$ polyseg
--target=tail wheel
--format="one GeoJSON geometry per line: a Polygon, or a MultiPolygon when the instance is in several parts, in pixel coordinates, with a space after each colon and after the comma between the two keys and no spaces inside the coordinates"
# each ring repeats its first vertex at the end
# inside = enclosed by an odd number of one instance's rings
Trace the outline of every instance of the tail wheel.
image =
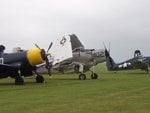
{"type": "Polygon", "coordinates": [[[86,79],[86,75],[84,74],[80,74],[79,77],[80,80],[85,80],[86,79]]]}
{"type": "Polygon", "coordinates": [[[44,77],[40,75],[39,75],[37,76],[36,77],[36,83],[43,83],[44,81],[44,77]]]}
{"type": "Polygon", "coordinates": [[[91,75],[91,79],[97,79],[98,77],[99,76],[95,73],[92,73],[91,75]]]}

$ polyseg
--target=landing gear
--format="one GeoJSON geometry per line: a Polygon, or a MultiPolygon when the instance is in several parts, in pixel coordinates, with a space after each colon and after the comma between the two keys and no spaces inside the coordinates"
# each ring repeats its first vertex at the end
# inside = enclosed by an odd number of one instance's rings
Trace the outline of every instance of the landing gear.
{"type": "Polygon", "coordinates": [[[15,85],[23,85],[24,83],[24,79],[21,77],[17,76],[15,79],[15,85]]]}
{"type": "Polygon", "coordinates": [[[94,73],[94,67],[95,66],[91,67],[90,72],[91,70],[91,79],[97,79],[98,77],[97,73],[94,73]]]}
{"type": "Polygon", "coordinates": [[[147,73],[149,74],[150,72],[150,65],[148,64],[146,72],[147,73]]]}
{"type": "Polygon", "coordinates": [[[44,77],[41,75],[36,71],[33,72],[36,74],[36,83],[44,83],[44,77]]]}
{"type": "Polygon", "coordinates": [[[148,74],[150,71],[150,64],[148,64],[148,74]]]}
{"type": "Polygon", "coordinates": [[[85,80],[86,79],[86,75],[84,74],[80,74],[79,77],[80,80],[85,80]]]}
{"type": "Polygon", "coordinates": [[[23,85],[24,84],[24,80],[21,75],[21,73],[22,72],[18,71],[18,74],[15,78],[15,85],[23,85]]]}
{"type": "MultiPolygon", "coordinates": [[[[78,69],[80,71],[77,71],[81,73],[79,76],[80,81],[81,80],[85,80],[86,79],[86,75],[84,73],[84,66],[82,64],[78,64],[80,65],[77,65],[75,69],[77,70],[78,69]]],[[[91,79],[97,79],[98,77],[99,76],[95,73],[94,72],[94,68],[93,66],[90,70],[92,74],[91,75],[91,79]]]]}
{"type": "MultiPolygon", "coordinates": [[[[79,79],[81,80],[85,80],[86,79],[86,75],[82,73],[82,74],[79,75],[79,79]]],[[[91,79],[97,79],[98,77],[99,76],[95,73],[92,73],[91,75],[91,79]]]]}
{"type": "Polygon", "coordinates": [[[92,72],[91,77],[91,79],[97,79],[98,77],[98,75],[97,74],[92,72]]]}
{"type": "Polygon", "coordinates": [[[43,76],[38,74],[36,77],[36,83],[44,83],[44,77],[43,76]]]}

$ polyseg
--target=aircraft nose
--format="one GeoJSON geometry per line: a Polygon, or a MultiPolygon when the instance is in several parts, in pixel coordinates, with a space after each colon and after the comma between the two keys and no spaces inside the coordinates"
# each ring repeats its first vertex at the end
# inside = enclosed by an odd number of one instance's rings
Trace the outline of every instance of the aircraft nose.
{"type": "Polygon", "coordinates": [[[105,51],[101,51],[101,53],[100,53],[102,57],[105,57],[105,51]]]}
{"type": "Polygon", "coordinates": [[[44,58],[45,60],[45,56],[44,53],[45,55],[44,51],[42,52],[41,53],[41,49],[37,48],[33,48],[27,51],[27,58],[30,64],[33,66],[43,63],[45,61],[44,58]]]}
{"type": "Polygon", "coordinates": [[[46,53],[44,49],[41,49],[41,55],[43,60],[46,60],[47,58],[47,57],[46,53]]]}
{"type": "Polygon", "coordinates": [[[52,65],[49,61],[48,57],[50,54],[43,49],[41,49],[41,54],[42,58],[46,63],[46,67],[48,71],[48,74],[51,75],[51,71],[52,65]]]}
{"type": "Polygon", "coordinates": [[[105,61],[106,60],[105,55],[105,50],[100,49],[102,50],[98,50],[94,52],[93,53],[93,59],[97,62],[95,63],[100,63],[105,61]]]}
{"type": "Polygon", "coordinates": [[[98,58],[102,57],[100,58],[105,57],[105,51],[104,50],[101,50],[93,52],[92,56],[93,54],[93,57],[98,58]]]}
{"type": "Polygon", "coordinates": [[[98,55],[98,57],[105,57],[105,52],[106,51],[102,50],[97,53],[98,55]]]}

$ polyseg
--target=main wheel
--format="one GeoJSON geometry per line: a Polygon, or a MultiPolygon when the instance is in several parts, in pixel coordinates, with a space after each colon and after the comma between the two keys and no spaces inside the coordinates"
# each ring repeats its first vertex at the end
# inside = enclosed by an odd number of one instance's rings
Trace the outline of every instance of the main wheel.
{"type": "Polygon", "coordinates": [[[44,81],[44,77],[40,75],[37,75],[36,78],[36,83],[43,83],[44,81]]]}
{"type": "Polygon", "coordinates": [[[18,85],[23,85],[24,84],[24,80],[21,76],[17,76],[15,79],[15,84],[18,85]]]}
{"type": "Polygon", "coordinates": [[[79,77],[80,80],[85,80],[86,79],[86,75],[84,74],[80,74],[79,77]]]}
{"type": "Polygon", "coordinates": [[[98,77],[99,76],[95,73],[92,73],[91,75],[91,79],[97,79],[98,77]]]}
{"type": "Polygon", "coordinates": [[[148,64],[147,67],[145,70],[145,71],[148,75],[150,71],[150,66],[148,64]]]}

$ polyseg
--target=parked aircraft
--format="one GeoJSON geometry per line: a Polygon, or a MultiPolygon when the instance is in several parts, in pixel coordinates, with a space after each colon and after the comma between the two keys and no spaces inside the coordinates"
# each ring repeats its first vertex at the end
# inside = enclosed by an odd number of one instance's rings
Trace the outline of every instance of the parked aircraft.
{"type": "Polygon", "coordinates": [[[113,71],[126,70],[137,69],[146,70],[144,71],[149,72],[150,70],[150,57],[144,56],[141,54],[140,50],[135,50],[134,55],[134,57],[130,59],[120,63],[115,63],[113,59],[110,55],[110,54],[106,48],[105,47],[106,62],[106,64],[108,71],[113,71]]]}
{"type": "Polygon", "coordinates": [[[18,85],[24,84],[24,78],[23,80],[22,76],[27,77],[27,76],[31,76],[35,73],[37,75],[36,78],[36,82],[39,83],[43,83],[44,81],[44,80],[43,76],[38,73],[37,74],[36,68],[37,70],[37,65],[46,62],[46,67],[48,71],[49,75],[51,73],[50,71],[51,65],[48,60],[47,56],[49,55],[48,52],[52,45],[52,43],[51,43],[47,52],[43,49],[39,48],[38,44],[37,46],[36,44],[36,48],[34,48],[27,50],[22,50],[11,53],[4,53],[5,47],[6,46],[0,45],[0,79],[3,78],[10,77],[15,78],[15,84],[18,85]]]}
{"type": "MultiPolygon", "coordinates": [[[[93,66],[98,65],[96,64],[101,63],[105,61],[105,50],[103,49],[97,49],[99,50],[91,49],[85,49],[85,48],[78,38],[75,34],[71,34],[73,35],[69,35],[69,39],[71,43],[72,53],[72,57],[70,57],[66,59],[64,59],[64,60],[53,65],[53,71],[56,70],[62,73],[73,72],[80,73],[79,78],[81,80],[85,80],[86,78],[85,72],[87,71],[91,71],[91,78],[93,79],[97,79],[98,75],[94,72],[94,70],[93,66]]],[[[63,37],[63,38],[60,42],[60,44],[64,45],[67,40],[67,38],[63,37]]],[[[66,53],[67,55],[67,50],[66,53]]]]}

